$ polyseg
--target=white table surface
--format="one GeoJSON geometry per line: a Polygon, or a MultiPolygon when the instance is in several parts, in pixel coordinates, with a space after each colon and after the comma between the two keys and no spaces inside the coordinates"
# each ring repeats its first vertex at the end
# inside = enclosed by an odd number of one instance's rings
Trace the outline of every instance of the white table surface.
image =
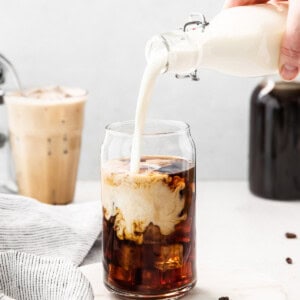
{"type": "MultiPolygon", "coordinates": [[[[194,291],[182,299],[212,300],[222,296],[229,296],[231,300],[275,300],[279,299],[300,300],[300,200],[296,202],[281,202],[261,199],[249,194],[247,182],[231,181],[227,182],[217,181],[215,182],[198,182],[197,187],[197,259],[198,281],[194,291]],[[293,232],[299,235],[298,239],[288,239],[284,236],[286,232],[293,232]],[[293,264],[289,265],[285,260],[287,256],[293,258],[293,264]]],[[[95,292],[96,299],[117,299],[106,291],[102,283],[102,268],[100,262],[80,267],[91,283],[95,292]]],[[[79,182],[75,198],[76,202],[100,200],[100,186],[98,182],[79,182]]]]}

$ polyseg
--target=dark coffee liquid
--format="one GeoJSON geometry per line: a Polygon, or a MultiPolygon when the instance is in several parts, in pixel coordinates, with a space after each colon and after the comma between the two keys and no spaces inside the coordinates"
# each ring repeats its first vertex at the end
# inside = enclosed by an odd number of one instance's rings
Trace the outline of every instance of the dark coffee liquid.
{"type": "MultiPolygon", "coordinates": [[[[121,240],[116,234],[115,221],[116,216],[112,217],[108,220],[104,217],[103,220],[103,259],[105,284],[111,289],[121,292],[137,293],[147,295],[161,295],[195,284],[196,278],[195,245],[195,166],[189,166],[188,162],[182,159],[172,158],[172,163],[156,169],[156,172],[166,174],[168,178],[165,183],[170,187],[180,180],[184,180],[185,186],[180,192],[181,201],[184,201],[184,205],[180,215],[186,215],[186,219],[175,225],[175,229],[170,235],[163,235],[157,225],[150,223],[142,234],[144,239],[141,244],[125,239],[121,240]]],[[[160,202],[163,207],[165,199],[161,198],[160,202]]],[[[157,158],[162,161],[162,156],[157,158]]],[[[170,161],[170,156],[166,158],[170,161]]]]}
{"type": "Polygon", "coordinates": [[[255,194],[266,198],[279,199],[300,199],[300,83],[279,82],[268,90],[268,85],[265,83],[259,85],[253,92],[251,102],[250,131],[250,154],[249,173],[250,189],[255,194]]]}

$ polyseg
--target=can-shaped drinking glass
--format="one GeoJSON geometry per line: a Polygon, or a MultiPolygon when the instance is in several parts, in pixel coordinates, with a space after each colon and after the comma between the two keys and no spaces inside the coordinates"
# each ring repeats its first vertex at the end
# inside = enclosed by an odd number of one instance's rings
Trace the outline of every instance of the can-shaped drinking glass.
{"type": "Polygon", "coordinates": [[[139,173],[130,172],[130,159],[134,127],[134,121],[114,123],[107,126],[101,154],[101,189],[103,216],[103,253],[104,283],[107,288],[115,294],[129,298],[154,299],[178,298],[188,292],[196,284],[196,239],[195,219],[196,195],[195,146],[190,133],[190,127],[185,122],[164,120],[149,120],[146,124],[141,140],[142,144],[139,173]]]}

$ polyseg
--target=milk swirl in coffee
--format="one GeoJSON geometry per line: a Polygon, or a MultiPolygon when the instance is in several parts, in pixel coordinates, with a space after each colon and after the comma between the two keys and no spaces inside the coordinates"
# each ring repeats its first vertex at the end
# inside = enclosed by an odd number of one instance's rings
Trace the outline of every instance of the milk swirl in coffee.
{"type": "Polygon", "coordinates": [[[195,247],[195,168],[194,164],[182,158],[171,156],[142,156],[139,173],[130,172],[130,159],[121,159],[111,160],[105,163],[102,168],[102,175],[103,231],[104,278],[106,284],[131,293],[151,294],[158,299],[165,293],[186,287],[191,288],[196,282],[195,247]]]}

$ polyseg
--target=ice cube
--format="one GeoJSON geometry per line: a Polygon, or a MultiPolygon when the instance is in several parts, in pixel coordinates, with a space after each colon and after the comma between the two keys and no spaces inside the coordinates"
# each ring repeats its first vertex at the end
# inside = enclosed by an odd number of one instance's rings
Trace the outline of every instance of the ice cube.
{"type": "Polygon", "coordinates": [[[130,245],[123,243],[122,244],[120,248],[120,251],[118,251],[118,262],[121,267],[126,270],[136,269],[137,268],[141,267],[141,255],[140,246],[136,245],[130,245]]]}
{"type": "Polygon", "coordinates": [[[158,169],[157,171],[162,173],[173,174],[181,172],[185,170],[186,168],[184,161],[180,160],[181,161],[177,160],[179,161],[171,161],[171,164],[169,164],[158,169]]]}
{"type": "Polygon", "coordinates": [[[155,244],[161,242],[164,237],[162,235],[160,231],[160,228],[152,223],[150,223],[147,227],[145,232],[144,233],[144,244],[155,244]]]}
{"type": "Polygon", "coordinates": [[[183,263],[183,245],[179,244],[173,244],[171,245],[165,245],[161,246],[160,251],[160,255],[156,262],[155,263],[155,267],[163,272],[168,270],[175,269],[182,267],[183,263]]]}

